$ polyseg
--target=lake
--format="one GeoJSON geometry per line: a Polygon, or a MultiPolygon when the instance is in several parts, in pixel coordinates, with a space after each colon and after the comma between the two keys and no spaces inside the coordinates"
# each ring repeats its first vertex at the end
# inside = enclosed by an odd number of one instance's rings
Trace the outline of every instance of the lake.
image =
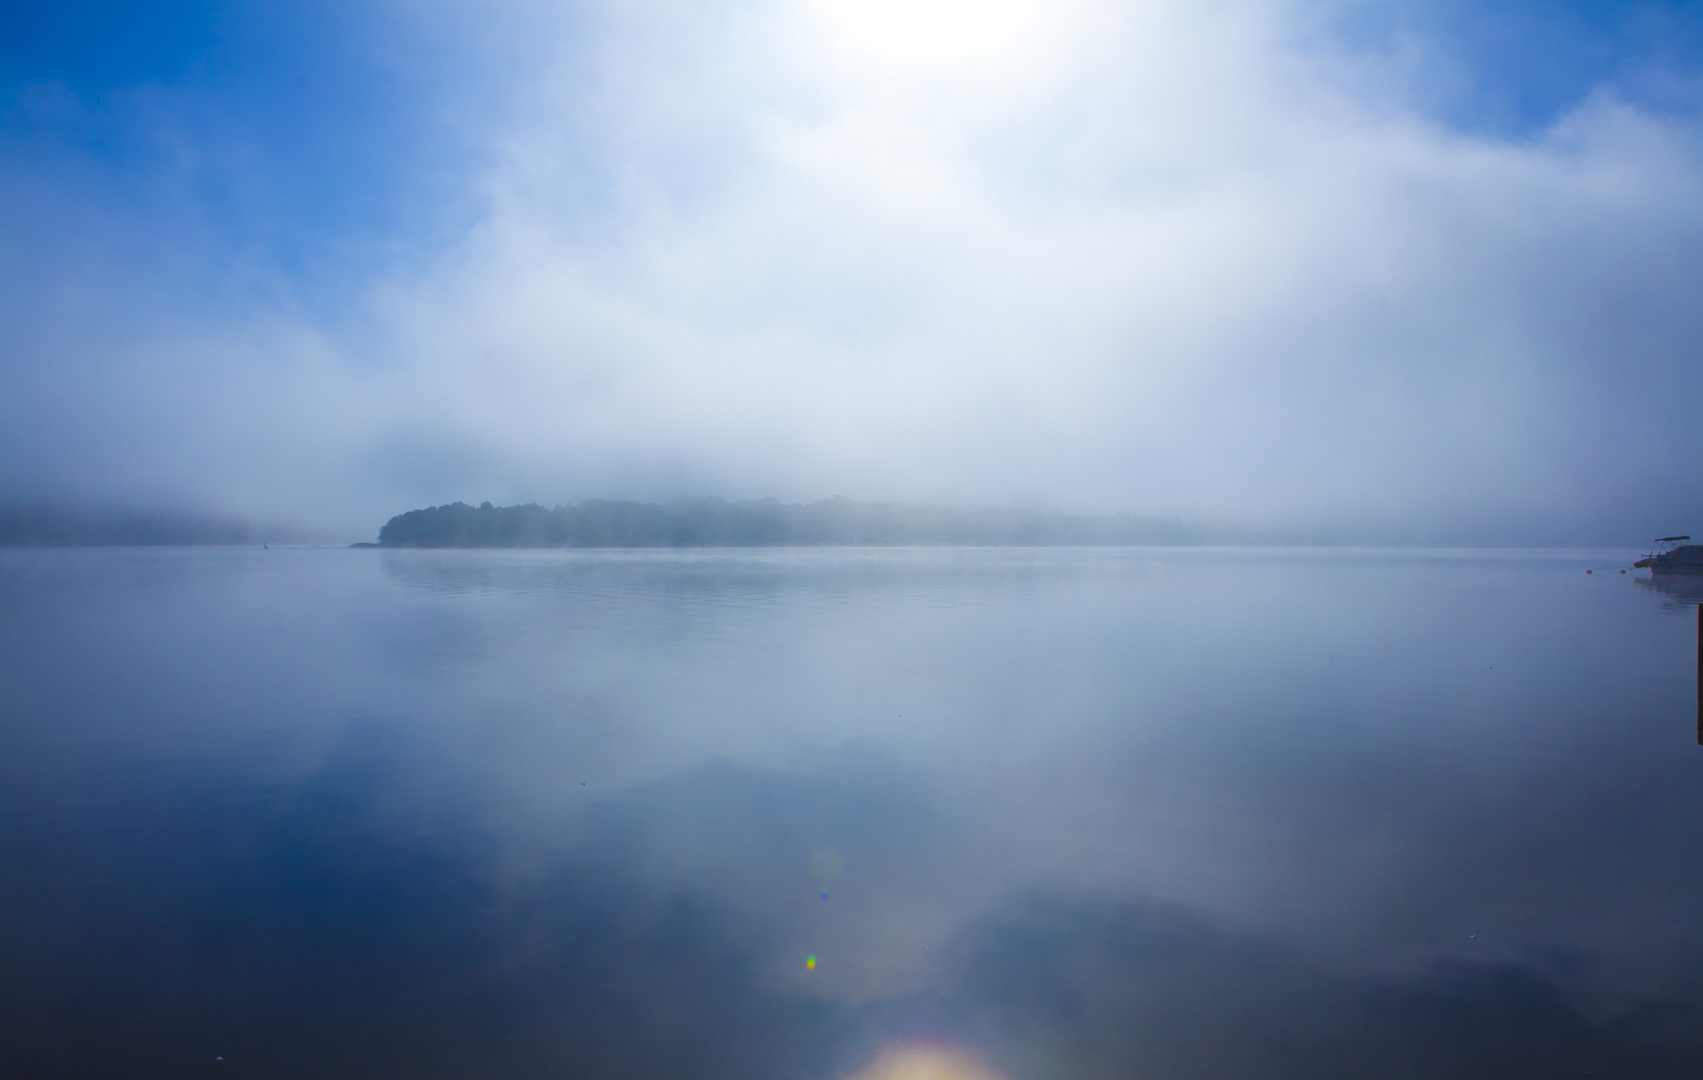
{"type": "Polygon", "coordinates": [[[0,1048],[10,1076],[275,1077],[1205,1078],[1703,1076],[1703,748],[1698,745],[1696,600],[1617,573],[1632,552],[1117,549],[800,549],[587,552],[113,549],[0,551],[0,1048]]]}

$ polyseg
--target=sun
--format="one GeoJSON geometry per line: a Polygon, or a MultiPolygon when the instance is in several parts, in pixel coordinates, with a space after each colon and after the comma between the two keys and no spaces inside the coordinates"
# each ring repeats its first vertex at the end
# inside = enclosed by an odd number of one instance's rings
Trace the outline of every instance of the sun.
{"type": "Polygon", "coordinates": [[[1020,48],[1045,9],[1035,0],[817,0],[817,9],[837,43],[847,50],[892,63],[912,65],[948,64],[994,59],[1020,48]]]}

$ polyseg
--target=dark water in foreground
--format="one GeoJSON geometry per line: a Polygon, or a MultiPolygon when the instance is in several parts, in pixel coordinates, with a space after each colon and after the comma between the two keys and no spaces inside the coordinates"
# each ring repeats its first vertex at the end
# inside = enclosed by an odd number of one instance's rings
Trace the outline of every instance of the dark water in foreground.
{"type": "Polygon", "coordinates": [[[1703,1074],[1703,749],[1696,744],[1695,611],[1627,577],[1582,574],[1628,554],[865,550],[648,553],[224,551],[0,552],[0,1074],[22,1077],[1082,1077],[1696,1077],[1703,1074]]]}

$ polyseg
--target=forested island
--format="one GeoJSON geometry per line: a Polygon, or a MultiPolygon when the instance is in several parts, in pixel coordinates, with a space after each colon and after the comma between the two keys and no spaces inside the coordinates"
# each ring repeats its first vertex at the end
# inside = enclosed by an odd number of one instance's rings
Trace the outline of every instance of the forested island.
{"type": "Polygon", "coordinates": [[[536,504],[497,507],[488,502],[475,506],[460,502],[405,512],[388,520],[378,535],[378,548],[624,548],[909,545],[1024,546],[1118,546],[1196,544],[1206,540],[1200,531],[1178,522],[1123,514],[1087,515],[913,504],[862,502],[838,497],[807,504],[785,504],[772,499],[730,502],[717,498],[680,499],[664,503],[594,500],[548,509],[536,504]]]}

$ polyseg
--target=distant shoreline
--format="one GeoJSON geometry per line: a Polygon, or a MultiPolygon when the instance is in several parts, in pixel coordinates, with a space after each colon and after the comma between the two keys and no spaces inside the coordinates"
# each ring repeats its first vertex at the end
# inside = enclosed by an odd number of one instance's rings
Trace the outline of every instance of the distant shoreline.
{"type": "Polygon", "coordinates": [[[393,517],[380,529],[377,541],[349,545],[361,548],[626,548],[896,546],[1196,546],[1209,542],[1202,531],[1179,522],[1124,514],[1088,515],[915,504],[863,502],[837,497],[806,504],[784,504],[772,499],[732,502],[716,498],[681,499],[663,503],[593,500],[546,509],[534,503],[505,507],[456,503],[408,511],[393,517]]]}

